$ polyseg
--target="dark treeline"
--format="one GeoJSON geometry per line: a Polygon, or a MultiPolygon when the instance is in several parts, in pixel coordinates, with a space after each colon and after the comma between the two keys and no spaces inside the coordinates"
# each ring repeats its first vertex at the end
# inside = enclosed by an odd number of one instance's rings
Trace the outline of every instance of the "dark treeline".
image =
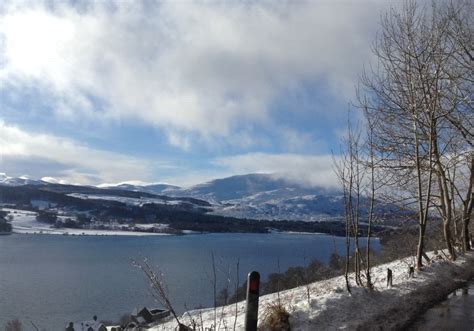
{"type": "Polygon", "coordinates": [[[10,223],[9,224],[5,218],[7,216],[7,212],[3,211],[0,210],[0,232],[11,232],[12,230],[12,226],[10,223]]]}

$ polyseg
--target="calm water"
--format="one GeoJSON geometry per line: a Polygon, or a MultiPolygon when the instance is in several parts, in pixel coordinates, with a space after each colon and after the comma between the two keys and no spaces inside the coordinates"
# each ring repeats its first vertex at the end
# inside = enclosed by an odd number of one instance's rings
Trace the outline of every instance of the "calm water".
{"type": "Polygon", "coordinates": [[[440,330],[470,331],[474,330],[474,279],[464,287],[450,294],[446,300],[430,309],[422,316],[418,320],[410,329],[411,330],[423,331],[440,330]]]}
{"type": "MultiPolygon", "coordinates": [[[[215,255],[220,283],[222,289],[230,271],[234,283],[236,261],[240,258],[241,282],[249,271],[258,269],[264,280],[269,273],[278,271],[277,262],[279,258],[281,272],[292,266],[302,265],[314,258],[326,263],[334,249],[343,255],[344,238],[321,235],[287,234],[216,234],[150,237],[104,237],[82,236],[26,235],[0,236],[0,330],[8,320],[19,318],[27,330],[31,329],[31,320],[41,329],[64,330],[65,322],[89,319],[95,314],[102,320],[117,320],[123,314],[138,306],[156,306],[148,292],[147,284],[141,271],[132,266],[131,259],[145,257],[163,272],[174,304],[178,310],[183,311],[185,306],[191,309],[200,306],[211,306],[213,301],[211,281],[211,252],[215,255]]],[[[374,242],[374,249],[379,244],[374,242]]]]}

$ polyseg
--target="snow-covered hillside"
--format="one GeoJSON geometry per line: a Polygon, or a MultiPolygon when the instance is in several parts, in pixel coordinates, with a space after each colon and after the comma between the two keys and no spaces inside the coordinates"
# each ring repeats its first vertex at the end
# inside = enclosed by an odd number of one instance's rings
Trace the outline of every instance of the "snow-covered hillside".
{"type": "Polygon", "coordinates": [[[26,176],[16,177],[11,177],[4,173],[0,173],[0,185],[15,186],[25,185],[30,184],[35,185],[39,185],[45,183],[40,180],[35,180],[31,179],[26,176]]]}
{"type": "Polygon", "coordinates": [[[180,205],[186,203],[190,206],[197,208],[202,208],[202,206],[193,205],[192,203],[176,199],[169,198],[165,199],[146,197],[138,196],[140,197],[128,197],[113,195],[86,194],[85,194],[81,193],[71,193],[66,195],[82,199],[102,200],[122,202],[127,205],[132,206],[142,206],[146,204],[151,204],[176,205],[180,205]]]}
{"type": "Polygon", "coordinates": [[[120,183],[118,184],[102,184],[97,186],[100,188],[111,188],[125,190],[145,192],[153,194],[163,195],[167,195],[167,192],[173,192],[182,188],[173,185],[165,184],[143,184],[141,185],[129,183],[120,183]]]}
{"type": "MultiPolygon", "coordinates": [[[[0,208],[0,210],[7,212],[11,215],[12,219],[13,233],[26,234],[39,234],[62,235],[83,235],[106,236],[148,236],[167,235],[164,233],[142,232],[131,231],[115,230],[86,229],[66,228],[57,228],[53,227],[49,224],[41,223],[36,220],[37,213],[32,211],[6,208],[0,208]]],[[[146,225],[135,225],[138,227],[144,228],[158,226],[163,226],[159,224],[148,224],[146,225]]],[[[59,215],[58,218],[67,218],[67,217],[59,215]]]]}
{"type": "Polygon", "coordinates": [[[166,188],[162,191],[157,193],[173,196],[187,196],[205,200],[213,204],[214,209],[213,213],[218,215],[252,219],[285,220],[296,220],[315,221],[338,218],[343,215],[343,205],[342,194],[335,188],[309,187],[269,174],[248,174],[218,179],[188,188],[166,188]]]}
{"type": "Polygon", "coordinates": [[[218,204],[214,210],[214,214],[244,218],[258,219],[279,220],[293,220],[316,221],[333,220],[339,218],[343,215],[343,196],[336,194],[332,195],[304,194],[309,192],[302,192],[294,188],[286,188],[270,191],[262,192],[239,199],[223,201],[218,204]]]}
{"type": "MultiPolygon", "coordinates": [[[[174,196],[187,196],[209,201],[213,206],[213,214],[232,217],[254,219],[320,221],[341,219],[344,214],[344,199],[341,191],[333,187],[313,187],[285,179],[283,177],[270,174],[249,174],[247,175],[234,176],[215,180],[186,189],[167,189],[163,194],[174,196]]],[[[377,215],[400,213],[399,209],[392,205],[384,204],[376,204],[377,215]]],[[[369,204],[367,200],[362,198],[361,203],[362,209],[366,208],[368,211],[369,204]]]]}
{"type": "MultiPolygon", "coordinates": [[[[458,287],[466,280],[474,277],[474,253],[470,252],[464,257],[459,258],[456,262],[446,261],[441,254],[428,253],[432,261],[422,272],[415,271],[415,278],[409,278],[407,271],[410,259],[403,259],[372,268],[372,278],[375,285],[375,291],[370,292],[363,288],[352,288],[352,296],[345,289],[345,281],[343,276],[309,284],[310,296],[308,300],[306,286],[284,291],[278,294],[273,294],[262,296],[259,302],[259,327],[263,326],[265,317],[270,307],[275,305],[279,300],[290,315],[289,321],[292,330],[379,330],[404,329],[409,321],[428,308],[429,304],[441,300],[449,293],[458,287]],[[393,271],[393,286],[388,288],[386,284],[387,267],[393,271]]],[[[197,325],[197,329],[213,329],[214,319],[214,313],[216,312],[216,322],[221,329],[227,328],[233,330],[234,322],[236,317],[236,330],[244,329],[245,301],[223,307],[196,310],[187,312],[180,318],[180,322],[190,326],[194,321],[197,325]]],[[[176,326],[175,320],[170,320],[165,323],[154,327],[149,330],[174,330],[176,326]]]]}
{"type": "MultiPolygon", "coordinates": [[[[120,183],[115,185],[109,184],[99,185],[99,188],[125,192],[129,191],[149,193],[159,195],[167,199],[152,199],[147,202],[173,204],[172,200],[184,197],[189,197],[210,202],[210,213],[217,215],[251,219],[316,221],[335,220],[341,219],[344,214],[344,200],[342,194],[338,189],[329,187],[311,187],[270,174],[248,174],[213,180],[187,188],[182,188],[167,184],[120,183]]],[[[71,193],[75,193],[75,197],[90,198],[115,200],[133,204],[143,203],[147,199],[125,199],[122,194],[118,198],[108,194],[97,192],[97,194],[84,194],[84,187],[66,185],[71,193]],[[98,194],[103,196],[98,198],[98,194]]],[[[42,181],[36,181],[25,178],[12,178],[0,173],[0,184],[13,186],[29,184],[46,185],[52,184],[42,181]]],[[[400,215],[400,210],[391,204],[376,204],[376,214],[400,215]]],[[[362,198],[361,205],[363,210],[370,205],[362,198]]],[[[197,201],[182,201],[193,204],[197,201]]],[[[392,223],[388,225],[398,225],[392,223]]],[[[385,223],[387,220],[382,218],[385,223]]]]}

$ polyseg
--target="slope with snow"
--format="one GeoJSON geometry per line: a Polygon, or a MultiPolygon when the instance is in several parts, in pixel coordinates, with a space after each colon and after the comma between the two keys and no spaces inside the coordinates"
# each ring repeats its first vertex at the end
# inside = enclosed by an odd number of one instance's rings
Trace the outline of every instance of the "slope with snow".
{"type": "MultiPolygon", "coordinates": [[[[212,214],[231,217],[253,219],[320,221],[341,219],[344,214],[344,200],[341,192],[335,188],[317,187],[309,187],[270,174],[251,174],[235,176],[214,180],[188,188],[182,188],[167,184],[148,184],[137,182],[127,182],[116,184],[107,184],[99,185],[99,188],[91,187],[55,184],[54,181],[35,181],[25,178],[12,178],[0,173],[0,185],[6,185],[13,186],[17,185],[34,184],[47,186],[51,190],[71,194],[75,194],[79,197],[93,196],[97,198],[121,201],[125,199],[129,204],[140,204],[140,201],[124,197],[136,198],[130,193],[128,197],[125,192],[132,192],[136,195],[141,193],[161,196],[152,198],[153,203],[162,203],[173,204],[173,199],[207,208],[212,214]],[[203,204],[204,200],[212,206],[203,204]],[[192,201],[197,198],[202,201],[192,201]]],[[[400,215],[401,209],[389,204],[377,203],[375,212],[379,215],[383,214],[400,215]]],[[[362,197],[361,205],[368,209],[368,201],[362,197]]],[[[397,225],[399,220],[392,221],[389,225],[397,225]]],[[[387,220],[382,217],[381,220],[387,224],[387,220]]]]}
{"type": "Polygon", "coordinates": [[[148,184],[132,183],[124,182],[126,183],[112,184],[102,184],[97,187],[104,188],[111,188],[125,190],[140,192],[145,192],[153,194],[163,195],[167,195],[167,192],[172,192],[181,190],[181,188],[177,186],[168,184],[148,184]]]}
{"type": "Polygon", "coordinates": [[[343,212],[343,206],[340,193],[336,189],[319,187],[306,187],[302,185],[271,174],[247,174],[218,179],[184,189],[166,189],[166,194],[172,196],[187,196],[205,200],[211,203],[214,207],[213,214],[241,218],[276,220],[296,220],[317,221],[336,218],[341,216],[343,212]]]}
{"type": "MultiPolygon", "coordinates": [[[[248,174],[218,179],[186,189],[168,189],[165,194],[173,196],[188,196],[206,200],[212,204],[214,208],[212,213],[217,215],[253,219],[320,221],[341,219],[344,214],[344,200],[342,192],[334,188],[326,187],[311,187],[269,174],[248,174]]],[[[400,209],[390,204],[378,203],[375,210],[378,215],[391,214],[400,214],[400,209]]],[[[368,210],[369,206],[368,199],[361,197],[361,208],[368,210]]]]}
{"type": "MultiPolygon", "coordinates": [[[[167,235],[164,233],[141,232],[114,230],[85,229],[61,228],[54,228],[49,224],[38,222],[36,219],[37,213],[32,211],[6,208],[2,208],[0,209],[7,212],[14,217],[13,218],[11,223],[13,227],[12,233],[27,234],[39,234],[62,235],[83,235],[106,236],[132,236],[167,235]]],[[[156,226],[156,224],[151,224],[141,227],[145,229],[151,226],[156,226]]],[[[63,216],[59,216],[60,219],[63,216]]]]}
{"type": "MultiPolygon", "coordinates": [[[[345,281],[343,276],[333,278],[297,288],[263,296],[259,299],[259,327],[263,326],[265,317],[271,307],[280,301],[290,315],[291,330],[378,330],[403,329],[412,320],[431,304],[441,300],[465,281],[474,276],[474,252],[470,252],[454,262],[447,261],[439,254],[429,253],[432,262],[421,271],[416,271],[414,278],[407,278],[407,271],[411,258],[398,260],[372,268],[372,278],[376,291],[370,292],[363,288],[352,287],[352,295],[345,290],[345,281]],[[393,287],[386,287],[386,277],[387,267],[393,271],[393,287]],[[307,289],[310,289],[310,298],[307,297],[307,289]]],[[[179,321],[187,325],[197,324],[197,329],[224,329],[234,329],[234,322],[237,330],[244,329],[245,301],[226,306],[185,312],[179,321]],[[213,328],[215,321],[218,327],[213,328]]],[[[177,324],[173,319],[152,328],[148,330],[174,330],[177,324]]],[[[354,285],[353,274],[349,278],[354,285]]]]}
{"type": "Polygon", "coordinates": [[[175,205],[179,205],[185,203],[181,200],[165,199],[146,197],[141,196],[137,197],[128,197],[113,195],[84,194],[82,193],[71,193],[66,195],[75,198],[85,199],[115,201],[123,203],[130,206],[142,206],[145,204],[149,204],[154,203],[152,204],[175,205]]]}
{"type": "Polygon", "coordinates": [[[0,173],[0,185],[13,186],[30,185],[40,185],[44,183],[43,181],[39,180],[33,180],[26,176],[16,177],[11,177],[7,175],[4,173],[0,173]]]}

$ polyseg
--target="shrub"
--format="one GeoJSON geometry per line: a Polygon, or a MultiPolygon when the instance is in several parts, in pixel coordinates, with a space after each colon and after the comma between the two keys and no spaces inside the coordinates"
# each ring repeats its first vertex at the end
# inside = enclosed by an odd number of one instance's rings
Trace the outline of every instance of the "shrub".
{"type": "Polygon", "coordinates": [[[5,327],[5,331],[23,331],[22,324],[18,319],[15,319],[8,322],[7,323],[5,327]]]}
{"type": "Polygon", "coordinates": [[[268,305],[263,313],[263,321],[260,327],[262,330],[281,331],[287,331],[291,330],[289,319],[290,315],[281,302],[276,302],[278,303],[273,303],[268,305]]]}

